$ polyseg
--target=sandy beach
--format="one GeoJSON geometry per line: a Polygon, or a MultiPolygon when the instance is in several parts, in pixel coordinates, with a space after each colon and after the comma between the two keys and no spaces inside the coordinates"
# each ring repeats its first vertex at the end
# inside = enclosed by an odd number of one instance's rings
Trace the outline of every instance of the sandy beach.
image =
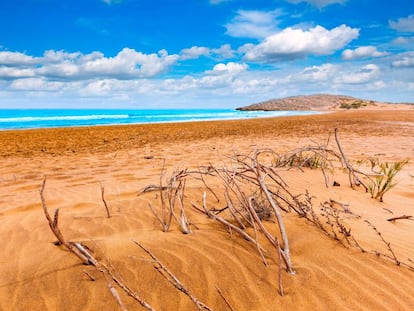
{"type": "MultiPolygon", "coordinates": [[[[414,310],[414,217],[414,179],[414,109],[400,110],[364,110],[333,112],[317,115],[264,119],[167,124],[0,131],[0,238],[2,245],[0,256],[0,310],[122,310],[122,306],[114,297],[111,287],[116,289],[126,310],[145,310],[138,302],[129,296],[106,274],[91,265],[85,265],[72,253],[63,247],[53,244],[56,240],[45,217],[39,192],[43,179],[47,179],[44,195],[50,214],[59,209],[59,227],[66,240],[81,243],[120,280],[157,310],[198,310],[192,300],[167,281],[154,267],[154,261],[132,241],[138,241],[153,253],[182,283],[192,295],[214,310],[414,310]],[[312,145],[323,145],[330,136],[328,148],[337,149],[333,135],[337,127],[342,148],[352,165],[365,172],[370,171],[366,160],[371,156],[390,163],[411,159],[396,176],[397,185],[384,195],[384,203],[374,199],[362,187],[350,188],[347,172],[338,165],[329,172],[340,187],[326,186],[320,169],[282,167],[279,172],[292,194],[299,195],[309,191],[316,211],[321,203],[331,200],[347,205],[352,213],[340,213],[340,219],[365,251],[330,237],[309,221],[293,212],[282,212],[290,244],[291,257],[295,275],[282,271],[284,295],[278,293],[279,258],[263,236],[259,236],[268,265],[264,265],[254,245],[192,207],[191,201],[201,206],[203,192],[197,179],[188,177],[184,196],[185,210],[191,222],[192,233],[184,235],[174,220],[168,232],[164,232],[148,205],[160,208],[159,191],[137,194],[148,185],[158,185],[163,164],[168,173],[178,169],[196,170],[207,165],[222,167],[234,153],[249,154],[256,148],[269,149],[280,155],[296,148],[312,145]],[[107,217],[102,195],[102,186],[111,217],[107,217]],[[391,222],[386,219],[408,216],[391,222]]],[[[208,206],[217,209],[226,207],[225,201],[215,202],[209,192],[208,206]]],[[[273,217],[264,223],[275,236],[275,221],[273,217]]],[[[217,182],[210,185],[218,193],[224,193],[217,182]]],[[[252,227],[246,231],[254,235],[252,227]]]]}

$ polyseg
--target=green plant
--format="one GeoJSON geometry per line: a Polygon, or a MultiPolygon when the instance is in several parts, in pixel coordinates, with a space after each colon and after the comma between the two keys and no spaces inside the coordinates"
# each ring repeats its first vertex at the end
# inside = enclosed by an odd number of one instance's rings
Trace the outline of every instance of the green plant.
{"type": "Polygon", "coordinates": [[[361,107],[365,107],[369,105],[366,102],[362,101],[354,101],[352,102],[345,102],[340,105],[340,108],[345,109],[357,109],[361,107]]]}
{"type": "Polygon", "coordinates": [[[379,199],[380,202],[383,202],[383,198],[384,194],[393,188],[397,184],[394,179],[398,172],[400,172],[404,166],[408,163],[408,160],[403,160],[398,162],[392,163],[387,162],[379,163],[378,160],[370,159],[373,171],[378,165],[379,170],[376,176],[371,181],[368,185],[368,189],[371,194],[371,197],[375,199],[379,199]]]}

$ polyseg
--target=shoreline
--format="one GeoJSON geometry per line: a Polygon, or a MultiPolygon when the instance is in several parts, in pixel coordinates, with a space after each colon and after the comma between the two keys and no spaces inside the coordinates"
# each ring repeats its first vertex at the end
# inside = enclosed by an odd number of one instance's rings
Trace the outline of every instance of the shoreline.
{"type": "MultiPolygon", "coordinates": [[[[327,136],[336,127],[340,127],[344,124],[342,131],[364,134],[367,127],[377,122],[412,122],[414,118],[414,110],[399,110],[395,111],[381,110],[376,111],[370,110],[338,111],[337,112],[309,115],[233,120],[163,123],[153,124],[139,124],[71,127],[11,130],[0,131],[0,143],[4,146],[0,151],[0,157],[44,155],[51,154],[56,155],[78,153],[103,152],[141,147],[148,144],[152,145],[173,142],[193,141],[229,137],[248,137],[259,135],[265,137],[280,136],[284,135],[292,137],[296,136],[304,137],[323,133],[327,136]]],[[[382,131],[379,123],[378,124],[378,131],[382,131]]]]}
{"type": "MultiPolygon", "coordinates": [[[[304,111],[299,111],[291,110],[289,111],[273,111],[276,112],[284,112],[288,113],[292,112],[296,114],[291,115],[269,116],[240,117],[221,119],[222,118],[184,120],[149,122],[126,123],[100,124],[84,125],[58,126],[37,127],[29,128],[0,128],[0,132],[5,131],[17,131],[26,130],[30,131],[33,130],[56,129],[74,128],[95,127],[105,127],[128,126],[151,125],[165,124],[186,123],[211,122],[234,121],[238,121],[255,119],[259,119],[280,118],[292,116],[308,116],[333,112],[335,111],[318,111],[314,110],[304,111]]],[[[271,112],[269,111],[258,111],[261,112],[271,112]]]]}
{"type": "MultiPolygon", "coordinates": [[[[15,130],[29,130],[54,128],[106,126],[158,124],[171,123],[199,122],[212,121],[241,120],[256,118],[268,118],[301,115],[311,115],[322,113],[314,110],[302,111],[293,110],[277,111],[238,111],[235,109],[156,109],[139,109],[135,110],[129,109],[89,109],[79,110],[57,109],[38,109],[33,111],[39,113],[18,115],[10,114],[10,116],[4,118],[0,118],[0,125],[12,124],[12,126],[0,128],[0,131],[15,130]],[[53,111],[54,114],[43,113],[53,111]],[[83,111],[90,114],[78,113],[83,111]],[[32,122],[39,124],[31,125],[32,122]],[[16,121],[16,126],[13,125],[16,121]]],[[[19,112],[21,110],[9,110],[19,112]]]]}

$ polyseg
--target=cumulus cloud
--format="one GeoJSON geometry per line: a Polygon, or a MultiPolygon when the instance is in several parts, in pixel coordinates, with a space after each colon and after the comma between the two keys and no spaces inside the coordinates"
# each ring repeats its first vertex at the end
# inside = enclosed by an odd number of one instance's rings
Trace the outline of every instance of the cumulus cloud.
{"type": "Polygon", "coordinates": [[[331,81],[332,78],[337,75],[338,71],[338,67],[332,64],[328,63],[319,66],[315,66],[307,67],[299,74],[301,80],[308,81],[331,81]]]}
{"type": "Polygon", "coordinates": [[[19,66],[36,64],[39,60],[40,59],[30,56],[29,56],[23,53],[18,52],[0,51],[0,65],[19,66]]]}
{"type": "Polygon", "coordinates": [[[9,78],[13,79],[18,78],[32,77],[35,76],[35,71],[32,69],[20,68],[10,67],[2,66],[4,67],[0,67],[0,77],[4,79],[9,79],[9,78]]]}
{"type": "Polygon", "coordinates": [[[359,36],[359,29],[349,27],[344,24],[331,30],[328,30],[321,26],[317,26],[308,30],[295,29],[291,28],[287,28],[276,34],[267,37],[259,45],[254,45],[244,46],[245,56],[245,60],[249,61],[272,62],[276,62],[304,58],[308,55],[328,55],[333,53],[337,50],[341,49],[347,44],[359,36]]]}
{"type": "Polygon", "coordinates": [[[388,55],[388,53],[378,51],[376,47],[372,46],[362,46],[353,50],[349,49],[343,51],[342,54],[342,59],[347,60],[351,60],[363,58],[378,57],[380,57],[388,55]]]}
{"type": "Polygon", "coordinates": [[[266,37],[277,31],[278,22],[276,18],[281,15],[281,10],[275,10],[266,12],[262,11],[255,11],[239,10],[234,18],[230,22],[225,25],[226,29],[227,29],[226,34],[235,37],[239,37],[261,39],[266,37]]]}
{"type": "Polygon", "coordinates": [[[108,57],[110,58],[103,57],[90,60],[82,64],[81,68],[82,72],[88,75],[102,75],[122,78],[130,76],[141,77],[152,77],[164,72],[177,61],[179,55],[168,55],[167,51],[161,49],[158,53],[146,54],[133,50],[135,49],[124,48],[114,57],[108,57]]]}
{"type": "Polygon", "coordinates": [[[180,53],[180,58],[181,60],[196,59],[200,57],[201,56],[208,56],[210,53],[210,49],[206,47],[202,47],[194,46],[193,47],[185,49],[183,49],[180,53]]]}
{"type": "Polygon", "coordinates": [[[248,65],[243,63],[227,62],[229,63],[219,63],[214,66],[212,70],[207,70],[204,76],[194,81],[198,88],[205,89],[215,89],[230,88],[233,82],[239,74],[247,70],[248,65]]]}
{"type": "Polygon", "coordinates": [[[208,74],[217,75],[228,74],[232,75],[236,75],[248,69],[248,65],[244,63],[242,63],[228,62],[227,64],[221,63],[215,65],[212,70],[207,71],[208,74]]]}
{"type": "Polygon", "coordinates": [[[63,83],[64,82],[50,81],[46,80],[48,79],[42,78],[27,78],[23,79],[18,79],[13,81],[10,86],[12,89],[22,91],[53,92],[58,91],[65,87],[65,86],[68,87],[68,85],[63,83]]]}
{"type": "Polygon", "coordinates": [[[288,2],[296,4],[298,3],[305,2],[316,7],[320,8],[333,4],[342,4],[346,2],[348,0],[288,0],[288,2]]]}
{"type": "Polygon", "coordinates": [[[408,52],[399,56],[399,59],[392,62],[392,66],[397,67],[414,67],[414,52],[408,52]]]}
{"type": "Polygon", "coordinates": [[[180,52],[180,57],[178,58],[182,61],[192,59],[196,59],[200,57],[201,56],[211,56],[222,59],[229,59],[234,57],[235,55],[235,51],[233,51],[230,44],[225,44],[217,48],[213,49],[206,47],[202,47],[194,46],[190,48],[184,49],[180,52]]]}
{"type": "Polygon", "coordinates": [[[18,52],[0,52],[0,78],[4,78],[22,76],[36,76],[54,79],[79,80],[94,78],[115,78],[119,79],[140,78],[154,77],[167,71],[170,67],[176,63],[179,57],[178,55],[169,55],[166,50],[161,50],[157,53],[147,54],[133,50],[135,49],[124,48],[115,57],[105,57],[103,53],[99,52],[93,52],[89,54],[75,53],[68,53],[61,51],[46,51],[42,57],[35,58],[18,52]]]}
{"type": "Polygon", "coordinates": [[[399,37],[398,37],[391,42],[394,44],[403,45],[407,45],[413,43],[414,43],[414,36],[406,37],[401,36],[399,37]]]}
{"type": "Polygon", "coordinates": [[[225,44],[220,47],[216,49],[212,49],[212,53],[221,58],[227,59],[232,58],[234,57],[235,53],[231,47],[231,45],[229,44],[225,44]]]}
{"type": "Polygon", "coordinates": [[[404,18],[400,18],[396,21],[392,21],[392,20],[389,21],[389,25],[391,28],[400,32],[414,32],[414,15],[409,15],[408,17],[404,18]]]}
{"type": "Polygon", "coordinates": [[[364,66],[359,70],[355,72],[343,72],[342,76],[337,77],[334,81],[335,83],[344,84],[363,84],[372,82],[377,78],[379,77],[380,73],[380,69],[377,65],[373,64],[369,64],[364,66]]]}
{"type": "Polygon", "coordinates": [[[102,53],[98,52],[93,52],[89,54],[85,55],[83,55],[79,52],[72,53],[68,53],[64,51],[63,51],[48,50],[44,52],[42,60],[43,63],[58,63],[63,61],[68,60],[72,61],[77,59],[80,58],[87,60],[88,59],[101,57],[105,56],[102,53]]]}

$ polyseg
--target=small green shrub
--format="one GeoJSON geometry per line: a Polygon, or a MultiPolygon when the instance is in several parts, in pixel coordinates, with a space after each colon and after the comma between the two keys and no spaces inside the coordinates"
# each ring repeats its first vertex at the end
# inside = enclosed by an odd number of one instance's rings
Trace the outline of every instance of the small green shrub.
{"type": "Polygon", "coordinates": [[[342,103],[340,106],[340,108],[345,109],[357,109],[361,107],[366,107],[368,104],[366,102],[362,101],[355,101],[351,103],[342,103]]]}
{"type": "Polygon", "coordinates": [[[378,175],[374,177],[368,185],[368,189],[370,193],[372,198],[377,199],[381,202],[383,202],[383,196],[397,184],[394,179],[398,172],[400,172],[404,166],[408,163],[408,160],[398,161],[400,162],[391,163],[387,162],[381,163],[376,159],[370,159],[372,169],[379,168],[378,175]]]}

